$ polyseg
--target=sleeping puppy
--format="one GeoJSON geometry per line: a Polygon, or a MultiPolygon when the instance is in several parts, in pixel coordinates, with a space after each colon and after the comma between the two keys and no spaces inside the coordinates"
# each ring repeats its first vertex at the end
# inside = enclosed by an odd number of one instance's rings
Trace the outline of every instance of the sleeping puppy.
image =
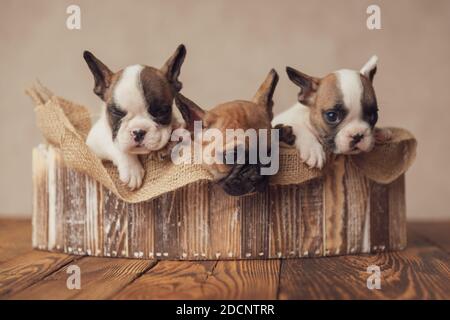
{"type": "Polygon", "coordinates": [[[207,151],[202,152],[198,163],[202,163],[212,174],[220,186],[230,195],[238,196],[257,191],[264,190],[268,182],[268,175],[262,174],[263,167],[268,168],[269,162],[261,159],[261,150],[269,154],[273,143],[267,143],[271,137],[271,122],[273,115],[272,111],[273,103],[272,98],[278,79],[278,74],[272,69],[251,101],[237,100],[221,104],[209,110],[205,111],[184,96],[178,94],[175,101],[186,123],[186,129],[195,136],[193,141],[197,140],[202,149],[207,151]],[[231,133],[247,132],[249,136],[239,135],[233,136],[231,133]],[[210,139],[213,133],[217,133],[214,139],[210,139]],[[198,132],[195,125],[199,125],[198,132]],[[241,151],[242,158],[238,156],[241,151]],[[218,139],[222,141],[217,144],[218,139]]]}
{"type": "Polygon", "coordinates": [[[372,82],[377,69],[377,57],[373,56],[359,71],[343,69],[329,74],[323,78],[318,78],[307,75],[290,67],[286,69],[289,79],[301,89],[298,98],[298,102],[294,106],[275,117],[272,122],[274,125],[283,124],[291,126],[296,137],[295,145],[300,152],[301,159],[311,167],[322,168],[326,160],[326,152],[337,154],[355,154],[372,150],[375,142],[382,142],[390,139],[391,131],[384,129],[375,128],[378,118],[378,106],[372,82]]]}
{"type": "Polygon", "coordinates": [[[163,149],[169,141],[175,121],[172,112],[172,106],[175,94],[181,90],[182,84],[178,79],[180,71],[186,52],[184,45],[180,45],[175,52],[160,69],[142,65],[132,65],[114,73],[103,63],[88,51],[84,51],[84,58],[95,79],[94,93],[100,97],[104,103],[100,118],[93,126],[87,138],[86,144],[102,159],[112,161],[118,168],[120,180],[132,190],[141,187],[144,175],[144,170],[137,155],[149,154],[163,149]]]}

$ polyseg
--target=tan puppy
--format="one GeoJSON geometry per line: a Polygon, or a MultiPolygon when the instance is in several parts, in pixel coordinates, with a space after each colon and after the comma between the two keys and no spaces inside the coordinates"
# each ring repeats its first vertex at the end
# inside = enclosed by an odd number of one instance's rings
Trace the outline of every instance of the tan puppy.
{"type": "Polygon", "coordinates": [[[209,110],[205,111],[187,98],[178,93],[175,101],[186,123],[186,128],[195,135],[200,136],[199,143],[206,152],[202,153],[201,160],[219,183],[228,194],[237,196],[265,189],[268,181],[268,176],[261,173],[262,167],[267,167],[270,163],[261,159],[261,150],[270,155],[271,145],[266,141],[271,141],[271,121],[273,117],[272,109],[273,103],[272,98],[278,79],[276,71],[272,69],[260,87],[251,101],[239,100],[223,103],[209,110]],[[220,132],[223,137],[221,143],[217,144],[217,140],[208,139],[210,132],[220,132]],[[201,121],[200,132],[195,133],[194,121],[201,121]],[[244,135],[231,135],[230,131],[237,133],[245,131],[244,135]],[[240,151],[244,154],[245,159],[239,156],[240,151]]]}

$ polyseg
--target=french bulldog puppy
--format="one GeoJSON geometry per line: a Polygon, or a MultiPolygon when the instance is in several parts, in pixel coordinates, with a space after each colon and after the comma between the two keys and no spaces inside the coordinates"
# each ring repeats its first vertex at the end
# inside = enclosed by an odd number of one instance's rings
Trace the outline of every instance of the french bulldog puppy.
{"type": "Polygon", "coordinates": [[[174,97],[182,89],[182,83],[177,79],[186,54],[185,45],[180,45],[175,52],[160,69],[143,65],[131,65],[117,72],[113,72],[89,51],[85,51],[83,56],[95,79],[94,93],[102,99],[103,106],[100,118],[94,125],[88,135],[86,143],[101,159],[112,161],[118,168],[120,180],[132,190],[140,188],[145,173],[138,156],[162,150],[168,144],[175,120],[172,114],[172,108],[174,97]]]}
{"type": "MultiPolygon", "coordinates": [[[[202,162],[213,175],[216,182],[230,195],[238,196],[257,191],[264,190],[268,182],[268,175],[261,175],[261,167],[267,164],[262,164],[259,158],[252,163],[249,159],[249,152],[255,148],[265,148],[270,154],[270,144],[261,143],[259,134],[256,146],[245,139],[228,138],[227,129],[242,130],[254,129],[259,133],[270,135],[273,103],[272,98],[278,79],[276,71],[272,69],[251,101],[239,100],[223,103],[207,111],[204,110],[182,95],[178,94],[175,101],[185,121],[187,131],[194,133],[194,121],[201,121],[202,140],[200,142],[204,150],[209,149],[212,153],[202,153],[202,162]],[[221,163],[216,161],[210,161],[209,156],[213,157],[217,150],[220,158],[235,157],[239,146],[245,149],[245,161],[230,164],[225,161],[221,163]],[[212,129],[218,129],[224,138],[219,151],[210,139],[204,139],[207,132],[212,129]]],[[[270,137],[262,135],[269,141],[270,137]]]]}
{"type": "Polygon", "coordinates": [[[298,102],[293,106],[275,117],[272,121],[273,125],[282,124],[291,126],[296,137],[295,145],[299,151],[302,160],[311,167],[322,168],[326,161],[326,153],[343,154],[354,154],[370,151],[376,142],[383,142],[390,139],[392,133],[386,129],[375,128],[378,118],[378,104],[372,83],[377,69],[377,57],[373,55],[360,71],[343,69],[334,72],[322,78],[312,77],[290,67],[286,68],[289,79],[301,89],[298,95],[298,102]]]}

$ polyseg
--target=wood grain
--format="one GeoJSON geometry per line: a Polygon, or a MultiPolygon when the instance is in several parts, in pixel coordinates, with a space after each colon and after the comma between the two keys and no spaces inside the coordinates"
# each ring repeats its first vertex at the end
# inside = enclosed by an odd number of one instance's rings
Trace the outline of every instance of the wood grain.
{"type": "Polygon", "coordinates": [[[242,299],[256,299],[260,300],[267,299],[276,299],[278,287],[278,283],[280,268],[280,260],[275,259],[269,260],[248,260],[226,261],[219,261],[211,274],[207,278],[199,291],[198,298],[205,299],[233,299],[237,300],[242,299]]]}
{"type": "Polygon", "coordinates": [[[102,240],[103,238],[101,234],[103,230],[102,226],[103,218],[100,212],[101,207],[99,203],[100,196],[101,190],[101,185],[90,177],[86,177],[86,183],[85,187],[86,197],[86,204],[85,227],[85,239],[84,239],[86,250],[86,254],[91,255],[101,255],[103,251],[103,245],[102,240]]]}
{"type": "Polygon", "coordinates": [[[169,257],[175,258],[180,258],[179,232],[180,226],[180,219],[179,200],[182,195],[183,191],[179,189],[173,192],[167,193],[157,198],[157,208],[155,218],[154,236],[155,242],[155,259],[166,259],[169,257]]]}
{"type": "Polygon", "coordinates": [[[318,178],[305,183],[300,186],[301,206],[301,238],[300,242],[301,254],[302,257],[319,256],[323,254],[323,239],[324,241],[323,233],[324,224],[323,213],[323,178],[318,178]]]}
{"type": "Polygon", "coordinates": [[[346,203],[347,217],[346,221],[347,225],[347,253],[352,254],[356,252],[370,252],[370,237],[366,243],[364,242],[365,236],[369,235],[370,229],[370,199],[370,183],[368,179],[363,176],[358,168],[350,161],[347,161],[345,168],[345,177],[346,203]]]}
{"type": "Polygon", "coordinates": [[[86,233],[86,181],[87,177],[83,174],[80,174],[74,170],[65,170],[65,183],[64,206],[64,223],[65,245],[65,251],[73,254],[84,255],[86,252],[86,243],[85,239],[86,233]]]}
{"type": "Polygon", "coordinates": [[[46,277],[65,265],[77,259],[77,257],[64,254],[53,253],[38,251],[31,251],[29,252],[6,261],[0,264],[0,299],[4,299],[30,286],[46,277]]]}
{"type": "Polygon", "coordinates": [[[323,201],[324,205],[323,212],[325,221],[324,242],[325,255],[339,255],[347,252],[347,248],[346,244],[347,238],[346,222],[347,216],[347,210],[345,182],[345,168],[346,156],[339,155],[328,165],[323,184],[323,201]]]}
{"type": "Polygon", "coordinates": [[[118,257],[116,256],[128,257],[129,254],[128,249],[128,220],[129,216],[128,213],[129,205],[119,199],[109,190],[103,187],[102,190],[101,203],[103,210],[103,254],[107,257],[118,257]]]}
{"type": "Polygon", "coordinates": [[[406,247],[407,242],[406,206],[405,179],[405,175],[402,175],[398,178],[388,186],[388,196],[389,200],[388,204],[389,220],[389,248],[393,250],[400,250],[406,247]]]}
{"type": "Polygon", "coordinates": [[[297,185],[289,185],[285,186],[270,186],[270,245],[270,251],[269,255],[271,258],[282,257],[295,257],[300,255],[301,229],[301,188],[297,185]]]}
{"type": "Polygon", "coordinates": [[[31,221],[28,219],[0,219],[0,264],[17,256],[24,254],[32,249],[31,242],[31,221]]]}
{"type": "MultiPolygon", "coordinates": [[[[406,250],[398,252],[385,252],[372,255],[357,255],[312,259],[213,261],[165,261],[98,258],[66,255],[39,251],[28,251],[20,253],[0,263],[0,299],[101,299],[105,298],[128,299],[341,299],[450,299],[450,262],[448,233],[450,221],[434,223],[411,223],[408,232],[409,244],[406,250]],[[67,290],[67,266],[76,263],[81,269],[81,290],[67,290]],[[368,276],[367,267],[371,265],[378,265],[381,270],[381,290],[369,290],[366,285],[368,276]]],[[[0,241],[15,241],[18,247],[25,248],[30,242],[30,236],[19,235],[29,229],[29,223],[0,219],[0,241]]]]}
{"type": "Polygon", "coordinates": [[[422,238],[412,235],[413,238],[409,247],[404,251],[361,256],[347,256],[319,259],[283,260],[281,269],[280,290],[279,299],[415,299],[450,299],[450,256],[438,248],[429,244],[422,238]],[[381,270],[381,290],[369,290],[366,284],[369,274],[366,268],[371,265],[379,266],[381,270]]]}
{"type": "Polygon", "coordinates": [[[127,285],[137,278],[157,262],[153,260],[148,261],[142,260],[138,260],[88,257],[84,257],[73,263],[80,268],[81,276],[81,289],[67,289],[67,280],[69,276],[67,269],[70,264],[65,266],[56,272],[22,291],[9,297],[11,299],[106,299],[118,292],[127,285]]]}
{"type": "Polygon", "coordinates": [[[48,161],[47,165],[48,169],[48,240],[47,247],[49,250],[62,251],[65,245],[64,236],[64,215],[65,209],[64,197],[66,185],[66,171],[68,170],[64,165],[61,153],[52,147],[48,147],[48,161]]]}
{"type": "Polygon", "coordinates": [[[239,204],[241,215],[241,258],[253,259],[258,258],[264,258],[268,257],[269,245],[269,193],[266,192],[257,193],[240,197],[239,204]]]}
{"type": "Polygon", "coordinates": [[[214,261],[159,261],[155,266],[111,298],[116,299],[198,299],[201,294],[201,285],[211,272],[216,262],[214,261]]]}
{"type": "Polygon", "coordinates": [[[154,219],[156,212],[156,203],[152,201],[150,202],[144,202],[127,206],[128,226],[127,234],[129,235],[127,238],[128,244],[127,242],[128,249],[124,251],[128,253],[128,257],[141,258],[154,258],[154,219]]]}
{"type": "Polygon", "coordinates": [[[241,211],[239,205],[239,198],[227,195],[219,185],[210,185],[209,202],[210,239],[210,252],[211,256],[218,259],[221,258],[234,258],[241,257],[241,211]],[[229,226],[225,228],[224,226],[229,226]]]}
{"type": "Polygon", "coordinates": [[[179,214],[180,224],[179,232],[180,240],[180,259],[206,259],[210,254],[209,249],[210,239],[209,202],[209,192],[208,183],[206,182],[195,182],[185,187],[180,190],[180,210],[179,214]]]}
{"type": "Polygon", "coordinates": [[[371,252],[385,251],[389,247],[389,208],[389,193],[388,186],[376,183],[377,182],[371,182],[370,207],[370,240],[371,252]]]}
{"type": "Polygon", "coordinates": [[[32,239],[33,247],[43,249],[47,249],[48,239],[48,210],[49,206],[48,201],[48,163],[47,150],[42,147],[33,149],[32,171],[33,195],[33,211],[32,222],[33,228],[32,239]]]}

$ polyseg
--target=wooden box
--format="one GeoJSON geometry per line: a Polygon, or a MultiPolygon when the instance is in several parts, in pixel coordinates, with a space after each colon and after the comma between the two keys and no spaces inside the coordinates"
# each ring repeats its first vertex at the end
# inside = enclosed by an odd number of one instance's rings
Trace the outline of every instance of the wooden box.
{"type": "Polygon", "coordinates": [[[238,197],[228,196],[218,187],[206,181],[195,182],[149,201],[134,204],[126,203],[91,178],[70,168],[65,167],[58,149],[42,145],[33,150],[33,247],[45,250],[58,251],[72,254],[113,257],[171,259],[169,260],[299,258],[364,253],[402,249],[406,243],[405,191],[404,173],[390,184],[380,184],[370,180],[345,156],[339,156],[321,177],[296,185],[270,185],[264,193],[238,197]]]}

